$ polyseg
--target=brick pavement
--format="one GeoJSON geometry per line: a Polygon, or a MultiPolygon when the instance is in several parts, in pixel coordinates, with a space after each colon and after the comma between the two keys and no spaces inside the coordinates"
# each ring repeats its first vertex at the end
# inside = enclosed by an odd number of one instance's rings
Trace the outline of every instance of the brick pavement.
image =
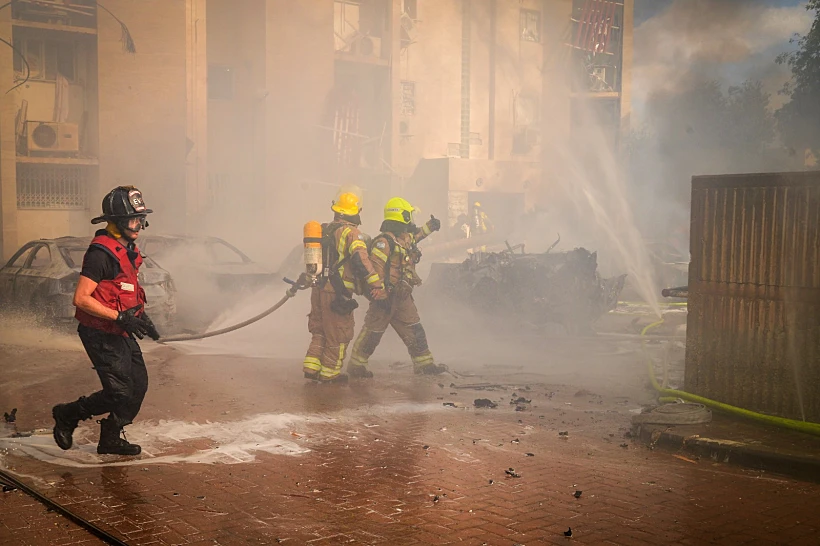
{"type": "MultiPolygon", "coordinates": [[[[296,415],[280,429],[259,429],[250,442],[284,445],[293,456],[244,448],[249,461],[231,465],[235,450],[213,464],[152,464],[148,455],[121,467],[117,458],[100,459],[93,452],[96,430],[84,422],[70,458],[45,461],[30,454],[65,456],[57,449],[26,452],[0,439],[0,462],[47,495],[133,544],[468,544],[568,544],[562,532],[573,528],[573,544],[816,544],[820,486],[703,461],[688,462],[623,439],[632,409],[651,396],[642,389],[642,361],[627,351],[603,361],[608,349],[595,345],[585,355],[570,347],[552,347],[551,358],[563,350],[573,358],[573,367],[526,369],[499,364],[471,370],[473,377],[414,378],[406,367],[375,362],[377,380],[344,386],[304,387],[297,362],[152,353],[147,360],[152,383],[138,424],[148,436],[170,418],[238,428],[255,416],[296,415]],[[487,397],[500,404],[495,410],[472,409],[473,399],[487,397]],[[509,404],[513,392],[533,401],[521,412],[509,404]],[[449,386],[483,382],[503,385],[492,391],[449,386]],[[503,472],[511,466],[521,477],[510,477],[503,472]],[[445,401],[461,407],[443,407],[445,401]]],[[[48,408],[54,403],[88,391],[92,373],[81,353],[15,353],[3,363],[9,373],[0,382],[0,398],[19,406],[19,429],[49,427],[48,408]]],[[[0,544],[98,543],[92,537],[18,493],[0,496],[0,544]],[[62,530],[58,541],[52,542],[51,527],[62,530]]],[[[158,442],[159,434],[153,436],[152,455],[193,455],[231,448],[218,436],[158,442]]],[[[37,437],[20,441],[36,447],[37,437]]]]}
{"type": "MultiPolygon", "coordinates": [[[[567,544],[562,533],[572,526],[574,544],[816,544],[816,508],[820,503],[820,486],[704,462],[691,463],[632,444],[622,449],[623,438],[601,433],[628,417],[618,414],[608,426],[585,428],[593,402],[574,402],[578,409],[559,408],[563,399],[547,399],[546,391],[554,387],[537,386],[527,395],[544,400],[530,411],[517,412],[508,404],[492,410],[441,407],[439,397],[465,405],[476,393],[443,396],[435,380],[412,380],[370,390],[372,405],[329,410],[326,420],[300,424],[297,441],[312,451],[300,456],[259,455],[255,462],[239,464],[176,464],[67,468],[13,454],[6,455],[6,465],[23,474],[38,476],[52,487],[38,486],[47,494],[132,544],[446,544],[567,544]],[[571,427],[568,439],[559,438],[558,429],[571,427]],[[511,466],[520,477],[508,477],[504,471],[511,466]],[[576,488],[584,492],[578,500],[572,495],[576,488]]],[[[23,525],[9,500],[15,496],[2,499],[0,521],[9,531],[2,544],[38,543],[46,526],[23,525]]],[[[315,391],[332,407],[337,391],[345,401],[350,393],[332,386],[315,391]]],[[[510,392],[490,394],[501,403],[510,392]]],[[[79,536],[75,530],[65,540],[79,536]]]]}

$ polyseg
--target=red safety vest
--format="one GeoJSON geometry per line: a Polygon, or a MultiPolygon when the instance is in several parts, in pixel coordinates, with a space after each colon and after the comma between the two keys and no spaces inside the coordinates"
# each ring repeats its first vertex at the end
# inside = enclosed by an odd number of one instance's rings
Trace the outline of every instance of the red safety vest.
{"type": "MultiPolygon", "coordinates": [[[[128,250],[114,238],[108,235],[98,235],[92,240],[91,245],[100,247],[118,260],[119,272],[115,278],[110,280],[101,280],[91,296],[106,307],[118,311],[126,310],[146,302],[145,292],[140,286],[138,280],[138,270],[142,263],[142,258],[135,246],[137,256],[133,265],[128,257],[128,250]]],[[[74,316],[82,325],[112,334],[125,336],[129,335],[113,321],[93,316],[78,308],[74,316]]]]}

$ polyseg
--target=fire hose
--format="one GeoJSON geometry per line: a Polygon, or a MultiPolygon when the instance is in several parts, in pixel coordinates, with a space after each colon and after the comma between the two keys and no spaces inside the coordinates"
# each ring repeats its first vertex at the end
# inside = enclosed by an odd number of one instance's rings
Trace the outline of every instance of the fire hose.
{"type": "Polygon", "coordinates": [[[716,401],[683,391],[669,388],[658,383],[655,374],[653,361],[646,347],[646,333],[664,323],[662,319],[645,327],[640,334],[643,338],[641,345],[647,362],[648,373],[652,386],[659,394],[659,401],[663,403],[675,402],[679,399],[700,404],[719,411],[759,422],[813,435],[820,436],[820,424],[811,422],[794,420],[755,412],[716,401]]]}
{"type": "Polygon", "coordinates": [[[172,342],[176,342],[196,340],[208,338],[231,332],[245,327],[259,321],[273,313],[283,306],[288,300],[294,297],[299,290],[305,289],[308,287],[299,282],[286,278],[282,279],[291,286],[286,292],[284,297],[271,307],[255,316],[244,321],[231,326],[199,334],[180,334],[161,338],[158,342],[162,344],[172,342]]]}

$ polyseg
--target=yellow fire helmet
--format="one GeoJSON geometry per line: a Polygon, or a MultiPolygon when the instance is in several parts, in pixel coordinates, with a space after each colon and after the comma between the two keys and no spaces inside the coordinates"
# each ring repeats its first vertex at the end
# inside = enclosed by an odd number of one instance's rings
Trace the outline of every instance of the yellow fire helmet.
{"type": "Polygon", "coordinates": [[[390,220],[399,222],[405,224],[410,224],[413,220],[413,212],[416,210],[409,202],[402,198],[395,197],[392,198],[386,203],[384,211],[384,220],[390,220]]]}
{"type": "Polygon", "coordinates": [[[360,202],[360,198],[355,194],[351,192],[341,193],[336,201],[334,201],[331,208],[334,212],[348,216],[354,216],[360,213],[361,209],[360,202]]]}

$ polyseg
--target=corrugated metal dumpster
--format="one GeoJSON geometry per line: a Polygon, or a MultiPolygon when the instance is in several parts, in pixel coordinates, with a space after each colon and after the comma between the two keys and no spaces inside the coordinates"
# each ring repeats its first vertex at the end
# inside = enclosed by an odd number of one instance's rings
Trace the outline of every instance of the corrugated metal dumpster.
{"type": "Polygon", "coordinates": [[[750,410],[820,423],[820,172],[695,176],[692,182],[692,203],[685,389],[689,392],[750,410]]]}

